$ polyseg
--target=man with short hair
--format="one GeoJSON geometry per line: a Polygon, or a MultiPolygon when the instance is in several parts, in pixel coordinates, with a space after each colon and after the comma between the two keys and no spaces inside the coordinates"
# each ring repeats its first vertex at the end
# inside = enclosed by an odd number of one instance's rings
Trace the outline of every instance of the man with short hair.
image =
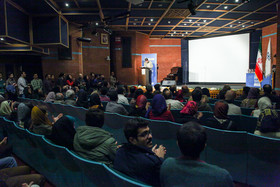
{"type": "Polygon", "coordinates": [[[124,115],[128,115],[128,113],[126,109],[125,109],[123,105],[117,103],[118,99],[118,95],[117,91],[111,90],[113,91],[110,91],[108,95],[109,95],[110,101],[106,106],[106,110],[104,111],[112,113],[116,113],[124,115]]]}
{"type": "Polygon", "coordinates": [[[167,107],[170,103],[171,107],[170,109],[174,109],[181,110],[184,106],[184,104],[177,100],[172,99],[172,95],[171,91],[167,89],[167,91],[166,89],[163,93],[163,95],[166,101],[167,107]]]}
{"type": "Polygon", "coordinates": [[[65,104],[64,97],[65,96],[61,93],[56,93],[56,95],[54,103],[59,104],[65,104]]]}
{"type": "Polygon", "coordinates": [[[73,146],[78,155],[82,156],[84,158],[103,163],[112,168],[117,148],[116,141],[110,133],[102,129],[104,122],[104,112],[99,109],[89,109],[86,113],[85,121],[86,125],[80,126],[76,129],[76,133],[74,139],[73,146]]]}
{"type": "Polygon", "coordinates": [[[76,105],[75,94],[74,90],[70,89],[66,91],[66,97],[65,104],[68,105],[74,105],[72,106],[76,105]]]}
{"type": "Polygon", "coordinates": [[[278,96],[272,94],[272,89],[271,85],[267,84],[266,83],[263,87],[264,95],[260,96],[263,97],[268,97],[271,101],[271,102],[276,104],[276,108],[279,109],[280,107],[280,100],[278,96]]]}
{"type": "Polygon", "coordinates": [[[110,101],[110,99],[107,95],[108,89],[107,87],[102,87],[100,90],[100,98],[101,102],[104,101],[110,101]]]}
{"type": "Polygon", "coordinates": [[[122,86],[118,86],[117,89],[118,95],[118,99],[117,103],[122,104],[130,105],[129,104],[128,100],[124,95],[124,87],[122,86]]]}
{"type": "Polygon", "coordinates": [[[21,75],[20,78],[19,78],[17,83],[19,92],[19,97],[22,97],[24,93],[25,92],[23,92],[25,87],[27,87],[27,83],[25,77],[26,77],[26,73],[24,71],[20,73],[22,74],[21,75]]]}
{"type": "Polygon", "coordinates": [[[51,90],[52,92],[52,88],[51,75],[50,74],[46,74],[45,76],[44,85],[44,93],[47,95],[51,90]]]}
{"type": "Polygon", "coordinates": [[[43,87],[43,83],[41,79],[38,78],[38,74],[36,72],[33,76],[33,80],[31,81],[31,85],[34,91],[38,92],[42,92],[43,87]]]}
{"type": "Polygon", "coordinates": [[[128,121],[124,128],[124,133],[128,143],[119,148],[116,154],[114,164],[114,168],[123,173],[129,176],[144,182],[150,185],[155,186],[160,186],[159,174],[161,165],[166,152],[165,146],[160,145],[159,148],[156,148],[157,145],[153,146],[152,141],[152,134],[147,121],[137,118],[128,121]]]}
{"type": "Polygon", "coordinates": [[[201,102],[202,95],[202,91],[199,89],[194,89],[192,93],[192,97],[193,101],[195,101],[198,105],[198,111],[212,111],[212,110],[208,103],[205,103],[201,102]]]}
{"type": "Polygon", "coordinates": [[[177,133],[177,143],[179,147],[182,154],[181,158],[167,158],[164,162],[161,167],[160,174],[161,186],[195,186],[212,187],[216,186],[225,187],[234,187],[233,183],[232,178],[228,171],[217,166],[205,163],[199,159],[201,153],[204,149],[206,145],[207,137],[204,127],[203,127],[196,122],[191,121],[181,126],[177,133]]]}
{"type": "Polygon", "coordinates": [[[234,104],[233,103],[236,97],[236,92],[232,90],[228,90],[225,95],[225,100],[228,104],[228,108],[229,107],[227,115],[239,115],[243,114],[241,112],[241,108],[238,106],[234,104]]]}
{"type": "Polygon", "coordinates": [[[160,84],[156,84],[155,86],[154,84],[154,88],[155,90],[153,94],[155,96],[157,94],[161,94],[161,88],[160,84]]]}
{"type": "Polygon", "coordinates": [[[145,91],[144,96],[148,99],[152,99],[153,97],[153,92],[152,94],[153,90],[153,89],[152,85],[147,85],[146,88],[146,93],[145,91]]]}

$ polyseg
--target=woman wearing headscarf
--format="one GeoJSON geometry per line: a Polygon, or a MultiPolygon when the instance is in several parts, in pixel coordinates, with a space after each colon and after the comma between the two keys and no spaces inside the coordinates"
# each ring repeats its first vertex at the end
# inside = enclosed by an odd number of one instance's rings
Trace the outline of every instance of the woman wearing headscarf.
{"type": "Polygon", "coordinates": [[[11,101],[3,101],[0,106],[0,115],[3,116],[11,116],[9,115],[13,112],[12,111],[10,104],[11,101]]]}
{"type": "Polygon", "coordinates": [[[256,108],[257,103],[259,96],[259,89],[255,88],[251,88],[246,99],[243,100],[241,104],[241,107],[252,108],[256,108]]]}
{"type": "Polygon", "coordinates": [[[87,108],[88,108],[88,96],[87,92],[82,89],[78,92],[78,97],[76,102],[76,106],[87,108]]]}
{"type": "MultiPolygon", "coordinates": [[[[37,134],[46,135],[50,135],[52,131],[52,128],[53,124],[48,118],[47,109],[43,106],[42,106],[39,108],[38,106],[34,106],[31,112],[31,120],[32,122],[30,128],[31,131],[37,134]]],[[[56,122],[61,116],[62,118],[62,114],[60,114],[55,118],[53,118],[54,122],[56,122]]]]}
{"type": "Polygon", "coordinates": [[[236,128],[236,127],[233,121],[229,120],[229,117],[227,116],[228,110],[228,104],[224,101],[220,100],[215,103],[214,110],[214,115],[211,117],[206,119],[205,123],[202,123],[205,125],[209,127],[216,128],[216,129],[229,130],[235,130],[236,128]]]}
{"type": "Polygon", "coordinates": [[[95,93],[91,95],[90,98],[89,105],[89,109],[94,109],[92,108],[99,109],[100,109],[104,111],[104,109],[100,99],[100,96],[96,93],[95,93]]]}
{"type": "Polygon", "coordinates": [[[51,134],[48,136],[46,137],[48,138],[58,145],[67,147],[69,149],[73,150],[73,144],[74,138],[76,131],[74,127],[74,122],[69,119],[68,117],[64,116],[63,116],[55,122],[52,128],[51,134]]]}
{"type": "Polygon", "coordinates": [[[67,74],[66,81],[67,85],[71,87],[73,86],[74,82],[72,77],[73,76],[69,74],[68,76],[67,74]]]}
{"type": "Polygon", "coordinates": [[[20,103],[18,107],[17,113],[19,126],[23,128],[29,129],[29,128],[31,124],[31,111],[33,107],[34,106],[30,103],[20,103]]]}
{"type": "Polygon", "coordinates": [[[145,116],[146,118],[156,120],[165,120],[174,122],[175,121],[173,116],[169,109],[168,111],[167,108],[166,102],[164,98],[161,94],[156,94],[153,99],[152,102],[152,106],[150,107],[149,108],[145,116]]]}
{"type": "Polygon", "coordinates": [[[263,97],[259,99],[258,104],[258,109],[254,110],[253,111],[252,113],[254,117],[259,117],[259,116],[261,113],[262,112],[265,110],[263,109],[272,108],[272,104],[270,99],[267,97],[263,97]]]}
{"type": "Polygon", "coordinates": [[[129,115],[134,116],[138,116],[145,117],[146,111],[147,113],[146,109],[147,99],[143,94],[141,95],[139,95],[136,100],[135,105],[133,106],[131,111],[129,115]]]}
{"type": "Polygon", "coordinates": [[[52,102],[52,104],[55,100],[55,93],[53,92],[49,92],[45,100],[43,101],[46,102],[52,102]]]}
{"type": "Polygon", "coordinates": [[[139,96],[144,94],[143,90],[140,88],[136,90],[132,99],[130,102],[130,106],[133,107],[135,107],[135,104],[138,97],[139,96]]]}
{"type": "Polygon", "coordinates": [[[200,111],[198,114],[198,106],[196,102],[194,101],[188,101],[180,112],[180,117],[176,118],[175,121],[182,124],[191,121],[195,121],[199,123],[200,123],[199,119],[201,118],[203,114],[200,111]]]}

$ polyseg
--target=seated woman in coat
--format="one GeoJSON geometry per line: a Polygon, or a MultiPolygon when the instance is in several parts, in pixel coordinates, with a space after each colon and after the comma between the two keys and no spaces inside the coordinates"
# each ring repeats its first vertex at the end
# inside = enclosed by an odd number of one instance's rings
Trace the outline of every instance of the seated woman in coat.
{"type": "Polygon", "coordinates": [[[200,121],[199,119],[204,115],[200,112],[198,112],[198,106],[196,102],[194,101],[188,101],[180,112],[180,117],[176,118],[175,121],[182,124],[186,123],[190,121],[195,121],[199,123],[200,123],[200,121]]]}

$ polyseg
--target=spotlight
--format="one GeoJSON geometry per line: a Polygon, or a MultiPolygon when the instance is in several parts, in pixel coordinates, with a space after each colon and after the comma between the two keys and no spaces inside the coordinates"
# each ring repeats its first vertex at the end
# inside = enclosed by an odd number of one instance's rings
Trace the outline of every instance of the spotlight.
{"type": "Polygon", "coordinates": [[[1,41],[4,41],[4,38],[0,38],[1,41]]]}
{"type": "Polygon", "coordinates": [[[64,4],[66,5],[64,6],[69,7],[69,4],[67,3],[64,4]]]}
{"type": "Polygon", "coordinates": [[[249,3],[251,1],[249,0],[242,0],[242,3],[249,3]]]}

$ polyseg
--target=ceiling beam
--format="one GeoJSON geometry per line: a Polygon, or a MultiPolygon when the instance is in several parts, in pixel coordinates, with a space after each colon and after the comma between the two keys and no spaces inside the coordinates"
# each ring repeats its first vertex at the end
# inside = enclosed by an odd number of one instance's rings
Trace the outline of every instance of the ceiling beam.
{"type": "Polygon", "coordinates": [[[101,5],[100,0],[96,0],[98,6],[100,19],[102,20],[100,21],[104,23],[105,26],[104,17],[104,16],[101,5]]]}
{"type": "Polygon", "coordinates": [[[146,18],[143,18],[142,23],[141,21],[141,25],[142,27],[144,23],[146,18]]]}
{"type": "Polygon", "coordinates": [[[173,4],[174,4],[176,0],[173,0],[169,5],[168,7],[159,19],[155,25],[152,30],[149,34],[149,36],[150,36],[160,22],[168,12],[171,8],[173,4]]]}
{"type": "Polygon", "coordinates": [[[56,11],[61,11],[61,9],[58,5],[54,0],[45,0],[46,3],[47,3],[49,6],[51,6],[51,7],[56,9],[56,11]],[[52,5],[55,7],[52,7],[52,5]],[[50,3],[49,3],[50,2],[50,3]],[[51,3],[51,4],[50,3],[51,3]],[[51,5],[52,4],[52,5],[51,5]]]}
{"type": "MultiPolygon", "coordinates": [[[[128,30],[129,18],[128,14],[127,16],[126,21],[126,32],[128,30]]],[[[131,3],[129,3],[128,8],[128,12],[132,11],[131,10],[131,3]]]]}
{"type": "Polygon", "coordinates": [[[150,5],[149,3],[148,9],[152,9],[151,8],[153,1],[154,0],[151,0],[150,5]]]}
{"type": "Polygon", "coordinates": [[[77,0],[74,0],[75,3],[78,8],[80,8],[79,4],[77,0]]]}

